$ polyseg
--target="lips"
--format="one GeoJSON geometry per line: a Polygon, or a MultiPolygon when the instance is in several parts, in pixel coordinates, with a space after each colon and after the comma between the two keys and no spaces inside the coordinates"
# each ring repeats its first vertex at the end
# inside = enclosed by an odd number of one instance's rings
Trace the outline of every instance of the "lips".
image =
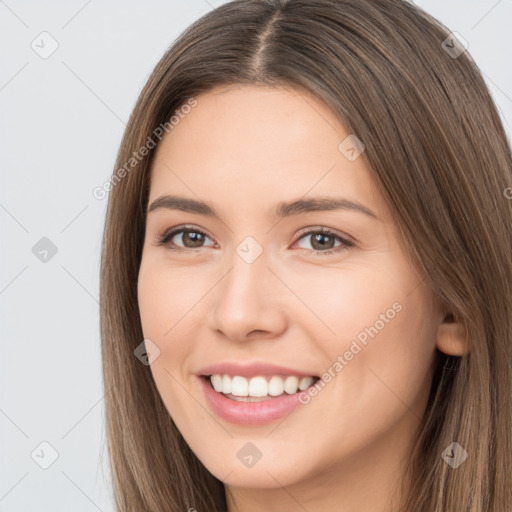
{"type": "Polygon", "coordinates": [[[281,419],[290,414],[293,410],[298,408],[305,403],[301,398],[301,394],[306,392],[302,391],[292,395],[282,395],[278,397],[270,397],[263,401],[254,402],[238,401],[227,398],[224,394],[216,392],[206,377],[200,376],[198,379],[207,403],[211,411],[218,417],[230,423],[248,427],[268,424],[281,419]]]}
{"type": "Polygon", "coordinates": [[[250,379],[251,381],[256,377],[264,377],[270,381],[280,377],[295,385],[295,381],[304,381],[308,387],[312,381],[316,382],[319,378],[312,373],[299,369],[259,362],[247,364],[225,362],[201,368],[197,373],[205,398],[213,413],[228,422],[248,426],[264,425],[283,418],[304,403],[301,399],[301,395],[308,392],[306,390],[290,389],[294,394],[283,393],[278,396],[267,396],[259,398],[248,397],[244,398],[224,394],[215,390],[211,380],[212,375],[218,380],[220,376],[236,377],[240,380],[250,379]]]}

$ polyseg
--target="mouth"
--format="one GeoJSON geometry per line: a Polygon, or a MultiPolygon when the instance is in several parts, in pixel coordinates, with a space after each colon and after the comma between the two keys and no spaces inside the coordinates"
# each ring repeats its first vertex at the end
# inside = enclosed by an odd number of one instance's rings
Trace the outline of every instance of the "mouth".
{"type": "Polygon", "coordinates": [[[320,376],[298,376],[290,375],[254,376],[249,378],[237,375],[219,374],[213,374],[209,375],[201,375],[201,378],[206,381],[209,386],[219,394],[226,398],[234,401],[255,403],[271,400],[285,396],[295,395],[302,391],[306,390],[320,380],[320,376]]]}

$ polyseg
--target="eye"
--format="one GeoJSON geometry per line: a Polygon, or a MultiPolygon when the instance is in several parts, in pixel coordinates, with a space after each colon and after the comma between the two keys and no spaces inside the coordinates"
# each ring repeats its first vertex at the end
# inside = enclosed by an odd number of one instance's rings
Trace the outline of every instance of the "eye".
{"type": "Polygon", "coordinates": [[[301,235],[299,241],[310,237],[312,249],[305,249],[309,252],[313,252],[323,256],[344,250],[354,246],[355,244],[351,241],[326,228],[318,228],[320,229],[311,230],[301,235]],[[338,246],[333,245],[336,241],[340,242],[338,246]]]}
{"type": "Polygon", "coordinates": [[[199,249],[205,246],[203,244],[208,235],[202,231],[192,226],[182,226],[173,229],[160,237],[157,242],[157,245],[168,245],[171,250],[180,251],[190,249],[199,249]],[[182,245],[177,245],[172,239],[181,240],[182,245]]]}

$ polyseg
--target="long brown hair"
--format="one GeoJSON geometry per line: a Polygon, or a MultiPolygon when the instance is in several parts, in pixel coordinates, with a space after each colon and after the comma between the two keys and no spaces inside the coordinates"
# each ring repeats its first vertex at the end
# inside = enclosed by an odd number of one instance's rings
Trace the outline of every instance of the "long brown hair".
{"type": "Polygon", "coordinates": [[[143,245],[150,172],[157,134],[173,128],[170,117],[191,99],[220,85],[241,84],[285,85],[313,93],[333,110],[347,129],[365,144],[364,158],[397,223],[401,242],[427,279],[439,301],[465,329],[470,354],[458,358],[438,353],[430,395],[416,447],[411,457],[402,510],[438,512],[503,512],[512,510],[512,404],[512,152],[496,108],[477,66],[445,26],[411,3],[401,0],[234,0],[206,14],[183,32],[160,60],[140,94],[125,131],[111,182],[101,258],[101,329],[107,436],[115,499],[119,511],[158,512],[197,510],[226,511],[224,484],[207,471],[183,439],[162,402],[149,370],[133,354],[143,340],[137,300],[137,281],[143,245]],[[445,463],[440,454],[455,440],[469,453],[468,460],[455,470],[445,463]],[[145,146],[150,148],[144,158],[129,160],[145,146]]]}

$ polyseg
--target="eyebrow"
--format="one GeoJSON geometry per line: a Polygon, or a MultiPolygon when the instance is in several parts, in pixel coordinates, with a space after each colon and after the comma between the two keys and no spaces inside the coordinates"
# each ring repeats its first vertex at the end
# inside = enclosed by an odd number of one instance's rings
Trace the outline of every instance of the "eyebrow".
{"type": "MultiPolygon", "coordinates": [[[[324,211],[343,210],[356,211],[374,219],[378,219],[377,215],[367,207],[356,202],[343,198],[321,197],[306,199],[300,199],[289,202],[281,202],[276,205],[275,216],[282,218],[314,211],[324,211]]],[[[165,209],[178,210],[190,213],[194,213],[215,218],[220,220],[220,216],[214,207],[204,202],[198,200],[171,195],[162,195],[153,201],[148,209],[148,213],[164,208],[165,209]]]]}

